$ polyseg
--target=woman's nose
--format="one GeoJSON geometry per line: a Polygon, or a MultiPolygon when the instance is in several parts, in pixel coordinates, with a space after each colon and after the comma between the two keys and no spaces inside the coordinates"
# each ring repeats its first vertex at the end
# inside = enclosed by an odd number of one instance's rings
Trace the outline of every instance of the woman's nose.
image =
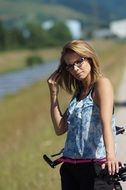
{"type": "Polygon", "coordinates": [[[73,70],[75,71],[79,70],[78,66],[74,65],[73,70]]]}

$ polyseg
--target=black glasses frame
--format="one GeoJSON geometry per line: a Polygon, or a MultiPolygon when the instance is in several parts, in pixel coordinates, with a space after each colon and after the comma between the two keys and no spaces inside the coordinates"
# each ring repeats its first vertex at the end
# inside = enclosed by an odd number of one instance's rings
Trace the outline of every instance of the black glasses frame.
{"type": "Polygon", "coordinates": [[[83,56],[81,59],[72,64],[66,64],[66,70],[68,71],[72,71],[74,68],[74,66],[81,67],[83,62],[85,59],[83,56]]]}

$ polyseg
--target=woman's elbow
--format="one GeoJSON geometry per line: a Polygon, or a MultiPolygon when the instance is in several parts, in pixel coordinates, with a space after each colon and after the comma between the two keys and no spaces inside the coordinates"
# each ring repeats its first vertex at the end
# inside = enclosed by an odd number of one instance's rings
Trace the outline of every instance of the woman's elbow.
{"type": "Polygon", "coordinates": [[[66,131],[67,130],[56,130],[55,133],[58,137],[59,136],[63,135],[66,131]]]}

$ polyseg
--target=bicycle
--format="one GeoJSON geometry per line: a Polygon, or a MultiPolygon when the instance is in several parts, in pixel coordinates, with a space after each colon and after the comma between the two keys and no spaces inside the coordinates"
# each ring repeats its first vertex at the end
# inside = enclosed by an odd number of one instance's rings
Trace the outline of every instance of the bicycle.
{"type": "MultiPolygon", "coordinates": [[[[122,185],[121,187],[120,181],[126,181],[126,163],[123,164],[125,165],[119,168],[119,172],[114,174],[113,176],[110,176],[108,173],[107,169],[102,170],[101,174],[100,172],[101,177],[105,179],[108,183],[113,183],[114,185],[115,190],[122,190],[122,185]]],[[[64,162],[65,158],[62,156],[54,160],[53,161],[50,157],[45,154],[44,153],[43,158],[51,168],[54,168],[59,164],[63,162],[64,162]]],[[[123,134],[125,132],[125,128],[124,127],[120,127],[116,126],[116,135],[123,134]]],[[[53,157],[58,156],[62,154],[64,149],[61,149],[60,152],[57,153],[50,156],[53,157]]]]}

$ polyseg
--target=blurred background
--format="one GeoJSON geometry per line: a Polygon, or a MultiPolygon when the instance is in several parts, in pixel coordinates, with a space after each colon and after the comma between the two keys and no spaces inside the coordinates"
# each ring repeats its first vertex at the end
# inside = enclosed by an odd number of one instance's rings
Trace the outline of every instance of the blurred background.
{"type": "MultiPolygon", "coordinates": [[[[112,82],[115,94],[115,100],[119,93],[119,88],[122,83],[122,79],[125,74],[126,58],[126,13],[125,9],[126,5],[126,0],[113,0],[109,1],[97,0],[80,0],[76,1],[70,0],[21,0],[0,0],[0,190],[48,190],[52,189],[56,190],[60,190],[59,169],[60,165],[56,169],[52,169],[43,161],[42,156],[45,153],[49,155],[59,151],[64,145],[65,135],[57,137],[54,133],[49,111],[49,93],[46,81],[48,77],[58,66],[61,50],[64,44],[70,40],[75,39],[82,39],[88,41],[97,52],[101,62],[102,69],[105,74],[112,82]]],[[[62,90],[59,96],[62,111],[64,111],[71,97],[62,90]]],[[[125,94],[124,87],[120,94],[125,94]]],[[[118,101],[116,105],[122,105],[118,101]]]]}

